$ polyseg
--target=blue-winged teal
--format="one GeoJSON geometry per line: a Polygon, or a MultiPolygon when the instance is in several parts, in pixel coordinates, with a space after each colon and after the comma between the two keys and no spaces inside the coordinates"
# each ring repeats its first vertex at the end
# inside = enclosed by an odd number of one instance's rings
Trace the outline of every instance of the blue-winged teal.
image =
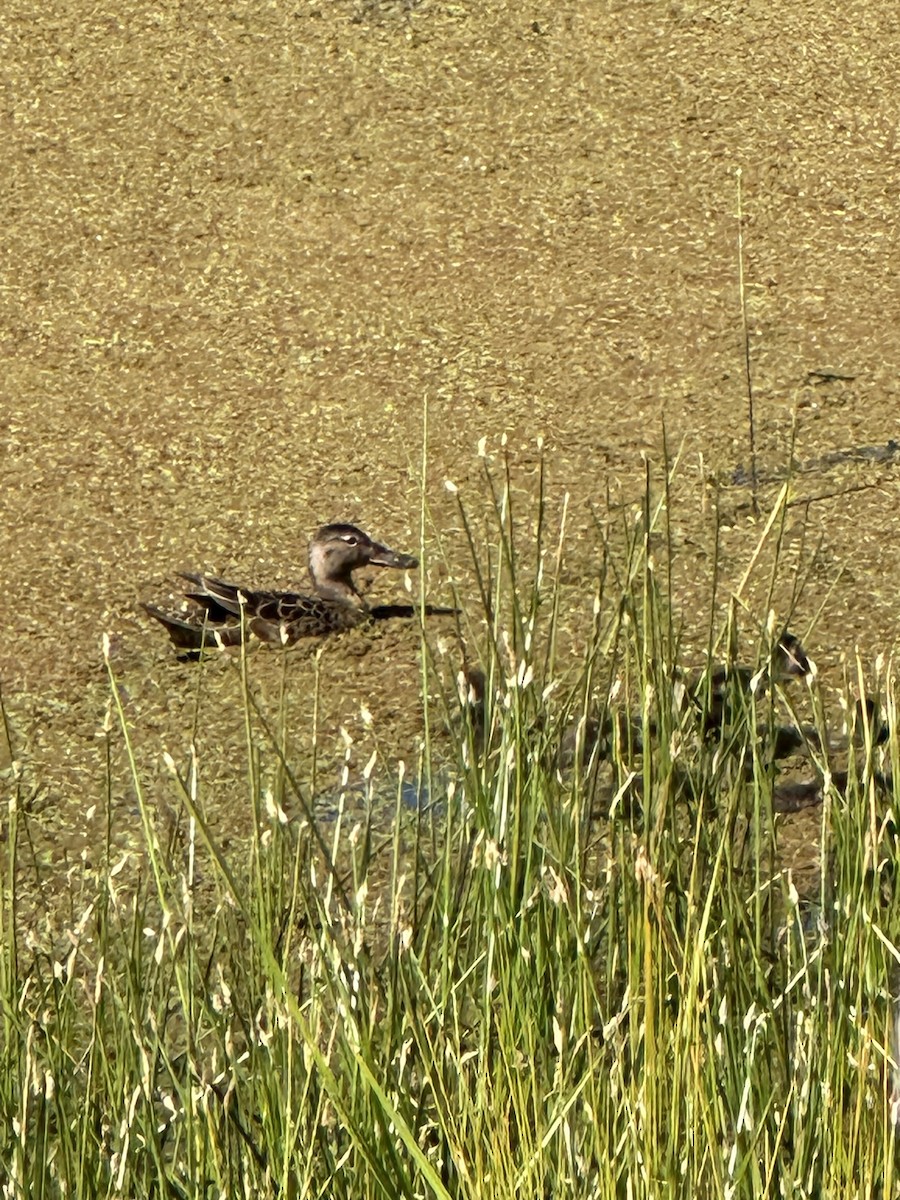
{"type": "MultiPolygon", "coordinates": [[[[756,671],[741,665],[714,664],[709,669],[685,674],[676,669],[683,701],[688,703],[704,734],[715,735],[728,720],[737,694],[748,692],[756,671]]],[[[597,750],[601,759],[608,757],[615,743],[628,747],[631,752],[642,753],[645,731],[656,737],[657,725],[654,719],[645,726],[642,715],[621,713],[600,715],[595,711],[587,715],[582,729],[578,721],[566,725],[561,736],[558,758],[560,766],[570,767],[574,764],[578,744],[582,746],[582,765],[586,766],[597,750]]],[[[786,630],[773,648],[769,665],[762,675],[767,683],[787,681],[808,674],[810,664],[799,638],[786,630]]],[[[485,674],[479,667],[465,667],[460,678],[460,694],[466,714],[477,734],[484,732],[485,674]]],[[[819,745],[814,728],[776,727],[772,733],[773,758],[785,757],[808,744],[819,745]]]]}
{"type": "MultiPolygon", "coordinates": [[[[728,718],[730,705],[736,693],[748,693],[756,672],[747,666],[716,664],[707,670],[694,673],[687,681],[687,694],[692,702],[701,712],[701,724],[704,731],[709,732],[719,729],[728,718]]],[[[785,682],[806,675],[811,667],[799,637],[786,630],[774,645],[767,671],[762,675],[766,682],[785,682]]]]}
{"type": "MultiPolygon", "coordinates": [[[[356,586],[352,572],[367,566],[412,569],[418,567],[418,560],[374,541],[365,532],[350,524],[327,524],[318,529],[309,543],[309,570],[314,592],[307,594],[249,590],[211,576],[184,572],[182,576],[194,586],[185,595],[200,607],[184,615],[170,614],[152,604],[143,604],[145,611],[165,626],[175,646],[191,656],[206,647],[240,645],[245,628],[263,641],[288,645],[302,638],[339,632],[372,619],[413,616],[417,610],[411,605],[366,606],[356,586]]],[[[452,612],[456,610],[428,607],[426,613],[452,612]]]]}
{"type": "MultiPolygon", "coordinates": [[[[877,700],[866,695],[857,701],[846,735],[827,739],[827,749],[838,754],[837,762],[842,766],[829,765],[828,778],[835,791],[846,798],[851,780],[850,766],[855,767],[858,796],[866,795],[866,781],[870,779],[876,790],[890,797],[894,794],[893,773],[890,769],[882,770],[876,764],[881,756],[875,755],[875,763],[866,764],[866,753],[869,744],[875,751],[887,744],[891,736],[890,727],[877,700]],[[852,747],[855,752],[851,758],[849,752],[852,747]]],[[[825,794],[825,784],[823,774],[817,773],[815,779],[778,783],[773,790],[773,810],[779,812],[794,812],[822,802],[825,794]]],[[[821,739],[816,731],[804,727],[802,732],[806,743],[821,749],[821,739]]]]}
{"type": "MultiPolygon", "coordinates": [[[[799,637],[786,630],[774,645],[768,665],[762,672],[743,665],[715,663],[706,669],[684,673],[676,667],[675,679],[678,684],[678,705],[687,704],[687,710],[697,718],[701,732],[707,735],[715,735],[731,720],[735,703],[742,694],[748,695],[754,676],[761,673],[763,688],[772,683],[782,683],[806,675],[811,667],[799,637]]],[[[588,720],[585,736],[585,749],[590,754],[598,742],[604,748],[611,747],[614,730],[621,744],[626,744],[634,751],[641,752],[645,728],[643,718],[638,713],[627,717],[619,713],[614,722],[610,717],[601,725],[596,718],[588,720]]],[[[773,757],[786,757],[799,746],[816,740],[815,730],[776,727],[773,733],[773,757]]],[[[564,749],[574,748],[575,736],[573,731],[564,742],[564,749]]],[[[645,730],[655,736],[657,732],[656,721],[650,720],[645,730]]]]}

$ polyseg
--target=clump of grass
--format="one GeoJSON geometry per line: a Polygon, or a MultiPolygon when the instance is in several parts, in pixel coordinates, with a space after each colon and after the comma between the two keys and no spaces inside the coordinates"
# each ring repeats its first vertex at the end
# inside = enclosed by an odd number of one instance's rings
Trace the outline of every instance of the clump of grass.
{"type": "MultiPolygon", "coordinates": [[[[897,920],[891,814],[899,751],[890,671],[879,682],[890,733],[882,766],[871,722],[847,749],[846,779],[840,787],[815,679],[811,679],[810,770],[822,774],[818,887],[802,896],[781,864],[774,810],[779,777],[765,734],[778,721],[776,688],[734,693],[726,718],[711,724],[703,682],[690,684],[679,665],[681,635],[665,564],[668,503],[648,495],[635,523],[600,528],[590,633],[579,661],[562,664],[558,641],[566,521],[551,534],[542,487],[531,513],[515,513],[507,462],[485,466],[493,538],[484,546],[460,498],[482,605],[460,619],[468,664],[482,669],[485,682],[428,705],[440,664],[423,638],[426,802],[410,811],[400,770],[391,802],[370,768],[361,805],[340,790],[333,821],[322,822],[288,750],[285,710],[269,721],[254,694],[251,661],[241,659],[248,753],[243,767],[253,835],[245,858],[226,855],[211,829],[202,761],[168,758],[175,823],[165,828],[147,802],[135,757],[129,759],[143,827],[142,871],[108,861],[91,903],[52,945],[26,938],[20,910],[22,815],[13,795],[2,911],[0,1093],[0,1152],[7,1195],[551,1196],[892,1194],[896,1187],[889,1087],[897,920]],[[385,835],[384,804],[395,814],[385,835]]],[[[735,609],[720,633],[710,619],[710,645],[735,643],[735,609]]],[[[130,741],[122,710],[108,737],[130,741]]]]}

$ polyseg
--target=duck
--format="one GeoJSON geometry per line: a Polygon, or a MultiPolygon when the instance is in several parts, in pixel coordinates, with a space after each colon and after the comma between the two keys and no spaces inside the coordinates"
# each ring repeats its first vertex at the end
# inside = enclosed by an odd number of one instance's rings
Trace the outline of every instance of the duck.
{"type": "MultiPolygon", "coordinates": [[[[719,663],[704,671],[695,672],[686,682],[686,695],[699,712],[701,727],[705,734],[720,730],[730,717],[735,693],[749,695],[755,676],[759,673],[746,666],[719,663]]],[[[768,683],[784,683],[806,676],[810,670],[810,663],[805,650],[798,636],[785,629],[774,644],[769,662],[762,676],[768,683]]]]}
{"type": "MultiPolygon", "coordinates": [[[[862,790],[867,778],[871,778],[876,790],[889,796],[894,794],[893,772],[890,768],[880,769],[876,764],[882,756],[879,752],[873,755],[874,762],[867,762],[869,751],[882,752],[891,738],[890,726],[877,699],[864,695],[856,703],[845,735],[827,738],[824,745],[816,730],[803,726],[800,732],[806,745],[819,750],[826,749],[837,753],[837,766],[829,765],[828,776],[836,792],[846,797],[850,778],[855,778],[858,792],[862,790]]],[[[776,786],[773,792],[774,811],[793,812],[822,802],[825,792],[823,769],[817,764],[816,778],[810,780],[790,781],[776,786]]]]}
{"type": "MultiPolygon", "coordinates": [[[[760,670],[743,664],[714,663],[706,669],[687,672],[676,666],[673,677],[676,711],[689,713],[704,736],[716,736],[731,720],[741,695],[749,696],[755,678],[759,676],[765,685],[783,684],[806,675],[812,669],[805,650],[798,636],[785,630],[774,645],[768,664],[760,670]]],[[[598,745],[604,755],[609,753],[616,739],[633,752],[642,753],[645,734],[655,737],[659,734],[658,721],[652,718],[645,723],[641,713],[628,713],[607,714],[601,722],[596,713],[588,714],[583,735],[584,749],[588,757],[598,745]]],[[[817,743],[815,730],[809,727],[778,726],[761,730],[776,759],[786,757],[800,746],[817,743]]],[[[578,727],[571,724],[564,733],[563,748],[567,756],[574,749],[578,727]]]]}
{"type": "MultiPolygon", "coordinates": [[[[184,593],[197,607],[184,614],[174,614],[148,602],[141,607],[165,627],[174,645],[188,657],[197,657],[204,648],[239,646],[248,632],[265,643],[290,645],[302,638],[338,633],[372,620],[414,616],[419,610],[413,605],[387,605],[371,607],[365,603],[354,578],[354,571],[371,566],[411,571],[419,566],[417,557],[396,551],[377,541],[353,524],[333,523],[319,527],[309,542],[308,565],[313,592],[304,593],[252,590],[208,574],[185,572],[180,574],[192,587],[184,593]]],[[[426,605],[424,612],[429,615],[458,611],[426,605]]]]}

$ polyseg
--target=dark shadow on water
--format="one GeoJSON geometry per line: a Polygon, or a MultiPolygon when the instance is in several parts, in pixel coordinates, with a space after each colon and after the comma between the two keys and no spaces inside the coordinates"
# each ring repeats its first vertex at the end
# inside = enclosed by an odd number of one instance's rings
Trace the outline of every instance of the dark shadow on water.
{"type": "MultiPolygon", "coordinates": [[[[321,793],[315,798],[314,811],[318,819],[327,822],[332,822],[337,819],[341,806],[345,812],[363,812],[367,806],[367,788],[365,784],[359,783],[321,793]]],[[[427,784],[424,779],[404,778],[400,784],[400,802],[405,811],[424,813],[432,811],[427,784]]],[[[396,778],[376,782],[368,804],[372,811],[380,817],[392,816],[397,804],[398,787],[396,778]]],[[[443,809],[442,803],[436,811],[443,809]]]]}

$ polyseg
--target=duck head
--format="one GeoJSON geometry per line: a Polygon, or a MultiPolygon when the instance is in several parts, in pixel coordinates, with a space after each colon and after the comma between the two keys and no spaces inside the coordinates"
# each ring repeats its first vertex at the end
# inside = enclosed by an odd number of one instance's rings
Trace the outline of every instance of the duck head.
{"type": "Polygon", "coordinates": [[[810,669],[810,664],[803,646],[798,637],[789,631],[785,631],[778,640],[774,652],[774,664],[776,677],[782,679],[794,678],[806,675],[810,669]]]}
{"type": "Polygon", "coordinates": [[[395,551],[383,544],[377,542],[356,526],[338,523],[325,525],[318,529],[309,543],[309,571],[316,593],[327,598],[357,601],[360,596],[352,576],[354,571],[367,566],[374,566],[398,569],[415,569],[419,561],[413,556],[395,551]]]}

